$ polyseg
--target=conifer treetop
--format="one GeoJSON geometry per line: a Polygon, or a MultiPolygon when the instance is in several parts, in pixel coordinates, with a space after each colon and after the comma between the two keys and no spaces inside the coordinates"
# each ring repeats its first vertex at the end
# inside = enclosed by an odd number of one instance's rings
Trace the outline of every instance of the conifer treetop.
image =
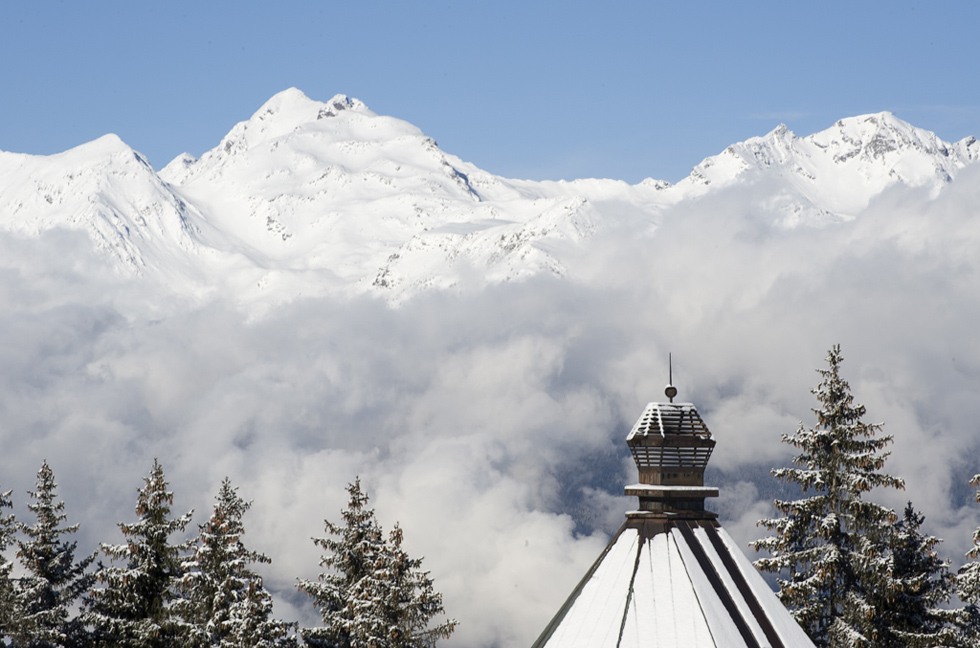
{"type": "Polygon", "coordinates": [[[193,510],[177,518],[171,518],[171,509],[173,502],[173,492],[169,490],[162,466],[155,457],[149,476],[144,478],[144,486],[139,489],[135,511],[139,521],[132,523],[118,523],[119,528],[127,539],[127,543],[116,545],[101,543],[102,551],[113,559],[128,560],[131,566],[151,561],[164,561],[156,567],[165,568],[168,573],[180,574],[178,555],[188,549],[191,541],[170,545],[169,538],[172,534],[185,531],[192,518],[193,510]]]}
{"type": "Polygon", "coordinates": [[[53,471],[44,460],[37,474],[35,490],[27,492],[33,501],[28,503],[28,509],[36,516],[34,525],[19,524],[19,529],[27,538],[18,541],[17,555],[26,572],[21,579],[17,594],[18,618],[13,624],[15,644],[68,646],[84,644],[85,629],[82,621],[73,614],[73,608],[90,587],[94,577],[86,571],[95,558],[95,554],[75,561],[76,542],[68,542],[62,537],[77,532],[78,524],[63,525],[66,519],[64,502],[57,499],[57,486],[53,471]]]}
{"type": "MultiPolygon", "coordinates": [[[[966,557],[971,560],[975,560],[980,559],[980,526],[974,532],[973,541],[974,539],[974,546],[966,553],[966,557]]],[[[980,502],[980,474],[973,476],[969,483],[970,486],[976,489],[974,495],[977,502],[980,502]]],[[[980,603],[980,596],[978,596],[978,603],[980,603]]]]}
{"type": "Polygon", "coordinates": [[[909,648],[925,648],[956,645],[954,626],[963,611],[948,607],[955,585],[955,578],[949,569],[949,561],[940,557],[936,548],[943,540],[921,532],[926,517],[916,511],[908,501],[901,518],[896,522],[893,541],[891,591],[879,592],[881,600],[878,613],[878,625],[888,628],[881,633],[895,639],[893,643],[909,648]]]}
{"type": "Polygon", "coordinates": [[[6,564],[6,559],[3,555],[3,552],[10,544],[18,527],[14,514],[10,513],[6,515],[1,514],[4,508],[12,508],[13,504],[11,498],[13,491],[10,490],[6,491],[0,491],[0,566],[6,564]]]}
{"type": "Polygon", "coordinates": [[[3,508],[12,508],[11,494],[12,490],[0,491],[0,641],[9,633],[14,619],[19,617],[18,604],[13,582],[10,577],[12,571],[13,563],[7,559],[4,553],[13,540],[18,524],[15,517],[12,513],[3,516],[3,508]]]}
{"type": "Polygon", "coordinates": [[[904,488],[904,481],[881,472],[889,453],[883,451],[893,437],[880,434],[883,425],[864,423],[865,407],[854,403],[848,383],[839,375],[843,357],[837,344],[827,353],[827,368],[818,370],[822,380],[812,391],[818,401],[816,426],[807,429],[802,422],[794,434],[784,434],[782,440],[800,451],[793,460],[794,467],[773,469],[771,474],[783,482],[799,484],[804,496],[795,500],[775,500],[774,505],[781,517],[760,520],[759,524],[775,534],[750,544],[770,555],[754,562],[762,570],[778,574],[779,597],[817,646],[847,647],[864,645],[862,618],[874,613],[868,595],[873,588],[887,589],[890,576],[891,526],[897,518],[892,510],[865,499],[863,495],[877,487],[904,488]]]}
{"type": "Polygon", "coordinates": [[[877,487],[888,487],[904,489],[904,480],[880,472],[890,453],[882,451],[893,441],[892,435],[879,435],[884,425],[864,423],[861,419],[867,411],[863,405],[855,404],[849,384],[839,375],[843,358],[839,345],[834,345],[827,354],[828,369],[817,369],[822,379],[819,385],[811,391],[816,397],[821,406],[812,410],[817,417],[817,426],[807,429],[801,421],[796,433],[783,435],[781,440],[803,451],[792,460],[799,468],[779,468],[771,473],[780,480],[798,483],[804,491],[828,492],[844,489],[858,493],[867,492],[877,487]]]}
{"type": "Polygon", "coordinates": [[[328,537],[312,539],[327,552],[321,556],[320,565],[324,570],[315,581],[300,580],[297,587],[310,596],[323,619],[323,627],[303,629],[303,638],[307,645],[320,648],[431,648],[439,638],[448,638],[455,629],[456,620],[450,619],[434,626],[429,624],[436,615],[444,613],[441,594],[436,592],[429,574],[421,569],[422,558],[411,559],[402,548],[403,532],[398,525],[386,539],[358,479],[346,487],[349,495],[348,507],[342,513],[344,525],[337,525],[325,520],[328,537]]]}
{"type": "Polygon", "coordinates": [[[27,505],[28,509],[35,514],[37,521],[33,526],[22,525],[22,531],[34,539],[46,535],[50,536],[78,531],[78,524],[59,528],[58,524],[66,520],[67,516],[64,512],[65,505],[63,501],[56,501],[57,484],[54,478],[54,473],[45,459],[37,474],[36,490],[28,491],[28,495],[35,501],[27,505]]]}
{"type": "Polygon", "coordinates": [[[114,565],[100,570],[97,576],[103,587],[92,592],[92,610],[89,620],[96,627],[102,642],[108,645],[129,648],[151,648],[182,645],[181,637],[186,633],[186,625],[172,613],[171,605],[176,595],[175,586],[183,572],[181,563],[190,546],[191,540],[171,544],[170,536],[184,531],[191,519],[193,511],[176,518],[171,518],[173,494],[169,489],[162,467],[155,458],[154,464],[139,491],[135,509],[138,519],[136,523],[119,523],[119,527],[126,539],[125,543],[115,545],[102,543],[101,550],[114,561],[124,562],[124,566],[114,565]]]}
{"type": "MultiPolygon", "coordinates": [[[[977,626],[974,630],[977,636],[980,637],[980,526],[973,532],[973,546],[964,554],[968,561],[959,570],[956,577],[956,588],[958,597],[971,606],[974,618],[970,620],[977,626]]],[[[970,486],[979,489],[974,492],[976,501],[980,503],[980,473],[971,479],[970,486]]]]}
{"type": "Polygon", "coordinates": [[[189,634],[201,645],[225,648],[263,648],[294,646],[293,626],[272,617],[272,597],[264,587],[260,576],[250,568],[250,564],[272,562],[265,554],[246,549],[241,538],[245,531],[241,518],[252,504],[242,499],[226,476],[221,484],[211,516],[199,529],[200,533],[193,547],[193,553],[183,564],[184,574],[178,585],[184,597],[174,606],[190,626],[189,634]]]}

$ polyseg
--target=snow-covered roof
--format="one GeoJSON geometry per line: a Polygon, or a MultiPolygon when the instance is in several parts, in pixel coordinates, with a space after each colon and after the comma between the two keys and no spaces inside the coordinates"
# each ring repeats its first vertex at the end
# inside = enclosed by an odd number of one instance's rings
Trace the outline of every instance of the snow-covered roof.
{"type": "Polygon", "coordinates": [[[710,437],[710,432],[698,413],[694,405],[690,403],[659,403],[651,402],[646,407],[629,434],[627,440],[631,440],[638,436],[657,435],[664,436],[677,434],[689,434],[710,437]]]}
{"type": "Polygon", "coordinates": [[[627,437],[627,443],[641,472],[641,482],[646,469],[684,468],[704,470],[716,442],[692,403],[649,403],[627,437]]]}
{"type": "Polygon", "coordinates": [[[722,527],[710,521],[654,521],[630,517],[533,646],[533,648],[637,648],[696,647],[757,648],[811,648],[813,644],[769,588],[761,576],[722,527]]]}

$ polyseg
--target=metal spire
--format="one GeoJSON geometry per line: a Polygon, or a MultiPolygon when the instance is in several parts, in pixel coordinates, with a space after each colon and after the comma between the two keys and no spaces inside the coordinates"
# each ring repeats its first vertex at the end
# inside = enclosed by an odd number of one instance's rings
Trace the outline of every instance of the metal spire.
{"type": "Polygon", "coordinates": [[[673,386],[672,381],[672,358],[669,352],[669,379],[668,384],[665,389],[665,395],[669,398],[669,402],[672,403],[674,398],[677,394],[677,389],[673,386]]]}

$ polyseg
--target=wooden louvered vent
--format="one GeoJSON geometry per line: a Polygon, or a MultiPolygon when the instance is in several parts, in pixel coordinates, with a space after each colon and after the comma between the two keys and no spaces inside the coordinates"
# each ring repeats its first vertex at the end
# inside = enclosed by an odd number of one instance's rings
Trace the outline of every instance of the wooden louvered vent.
{"type": "Polygon", "coordinates": [[[703,473],[715,444],[710,432],[693,405],[689,403],[649,403],[627,438],[627,442],[639,470],[639,480],[641,484],[665,484],[703,486],[703,473]]]}

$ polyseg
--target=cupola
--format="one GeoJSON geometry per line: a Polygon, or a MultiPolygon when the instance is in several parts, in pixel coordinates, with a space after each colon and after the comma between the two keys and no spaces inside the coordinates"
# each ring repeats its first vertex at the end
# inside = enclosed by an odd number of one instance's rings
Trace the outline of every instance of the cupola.
{"type": "Polygon", "coordinates": [[[718,489],[704,487],[704,471],[716,442],[692,403],[672,403],[677,389],[668,384],[668,403],[648,403],[626,439],[639,471],[639,482],[625,487],[626,494],[639,497],[638,510],[626,512],[626,520],[533,645],[538,648],[812,648],[815,646],[781,603],[735,541],[722,528],[715,513],[704,510],[705,498],[718,496],[718,489]]]}
{"type": "Polygon", "coordinates": [[[715,518],[716,514],[706,511],[704,507],[705,497],[718,497],[718,489],[704,487],[704,471],[716,442],[692,403],[655,403],[648,404],[627,437],[627,442],[638,469],[638,483],[626,486],[626,495],[639,496],[639,510],[627,514],[628,517],[703,519],[715,518]]]}

